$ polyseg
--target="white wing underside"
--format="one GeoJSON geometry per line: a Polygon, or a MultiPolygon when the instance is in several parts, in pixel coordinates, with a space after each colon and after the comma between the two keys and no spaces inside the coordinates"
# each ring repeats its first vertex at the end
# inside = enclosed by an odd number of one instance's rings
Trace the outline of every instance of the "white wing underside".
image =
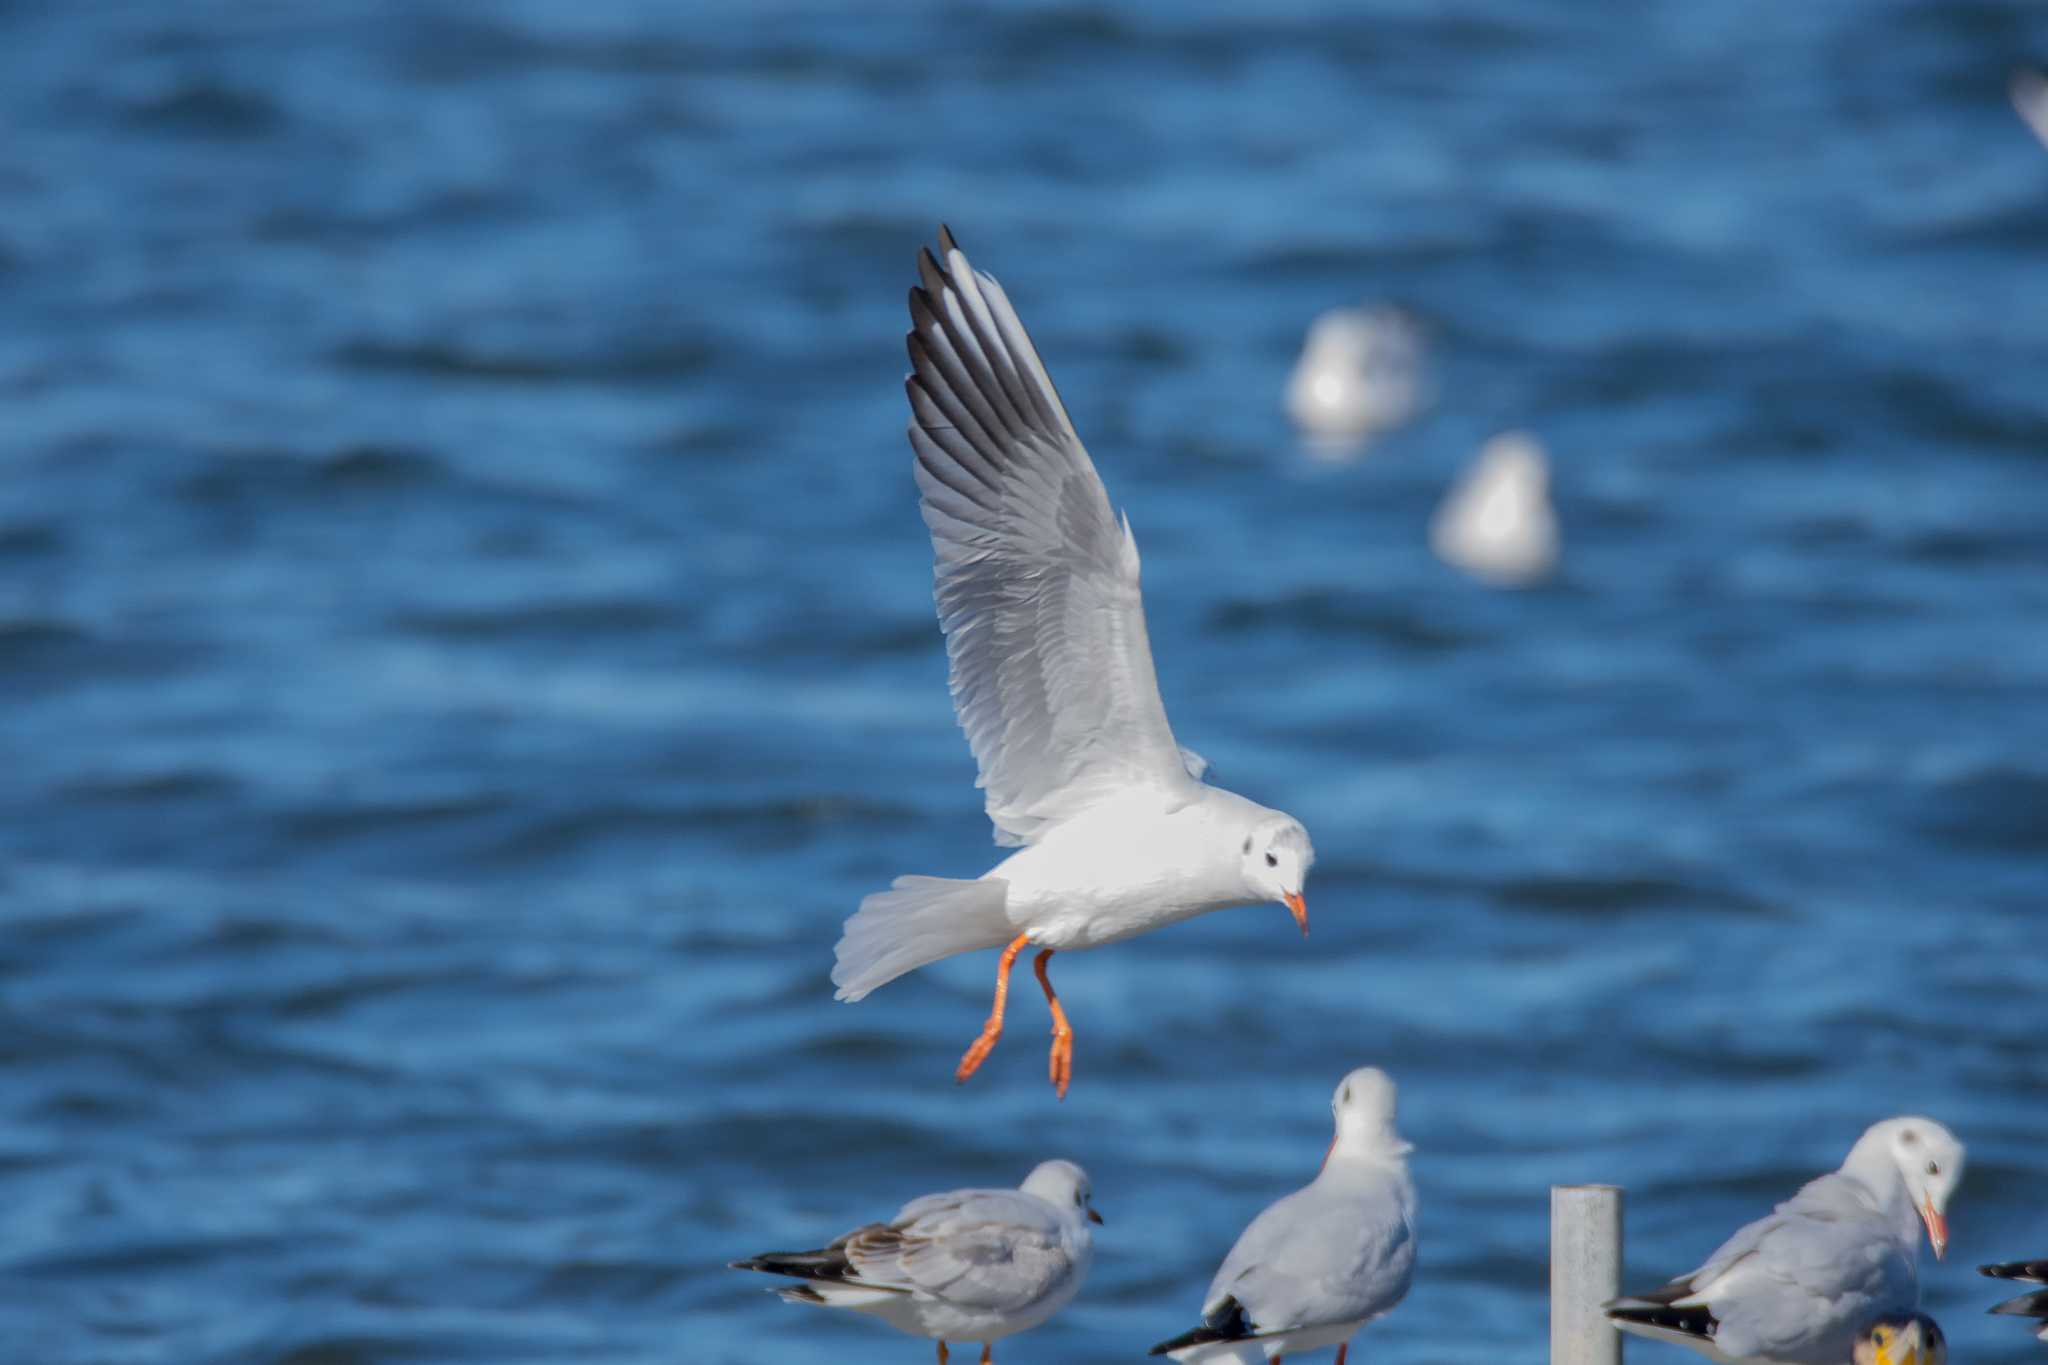
{"type": "Polygon", "coordinates": [[[942,261],[921,253],[921,286],[910,291],[910,435],[923,514],[935,548],[935,601],[947,640],[955,711],[976,757],[997,844],[1029,844],[1048,828],[1109,797],[1140,789],[1156,790],[1170,809],[1195,793],[1158,693],[1141,600],[1138,552],[1127,522],[1119,520],[1033,345],[996,280],[974,271],[948,232],[940,230],[942,261]]]}

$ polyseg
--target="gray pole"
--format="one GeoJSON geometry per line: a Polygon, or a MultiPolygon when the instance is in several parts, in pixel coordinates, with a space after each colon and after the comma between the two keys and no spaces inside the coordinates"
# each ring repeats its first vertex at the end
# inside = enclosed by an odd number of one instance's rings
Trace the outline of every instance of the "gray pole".
{"type": "Polygon", "coordinates": [[[1621,1335],[1604,1317],[1601,1306],[1620,1294],[1622,1231],[1622,1189],[1609,1185],[1552,1186],[1551,1197],[1550,1365],[1621,1365],[1621,1335]]]}

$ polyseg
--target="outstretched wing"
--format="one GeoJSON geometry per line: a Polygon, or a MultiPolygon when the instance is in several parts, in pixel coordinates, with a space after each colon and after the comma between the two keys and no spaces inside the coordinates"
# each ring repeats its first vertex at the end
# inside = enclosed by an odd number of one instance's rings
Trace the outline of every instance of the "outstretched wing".
{"type": "Polygon", "coordinates": [[[923,514],[934,543],[937,611],[948,642],[954,707],[974,753],[998,844],[1029,844],[1045,827],[1122,790],[1150,788],[1177,805],[1192,789],[1158,693],[1141,600],[1138,552],[1127,522],[1121,523],[1032,343],[996,280],[974,271],[947,229],[940,229],[941,258],[920,253],[921,285],[910,293],[910,437],[923,514]]]}

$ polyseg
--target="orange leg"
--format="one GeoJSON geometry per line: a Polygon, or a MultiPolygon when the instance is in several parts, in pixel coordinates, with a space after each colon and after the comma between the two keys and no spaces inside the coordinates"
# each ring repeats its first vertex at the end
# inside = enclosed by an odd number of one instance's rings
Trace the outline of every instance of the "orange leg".
{"type": "Polygon", "coordinates": [[[992,1365],[992,1343],[984,1343],[983,1350],[980,1359],[980,1365],[992,1365]]]}
{"type": "Polygon", "coordinates": [[[1339,1350],[1336,1358],[1335,1365],[1344,1365],[1348,1351],[1348,1341],[1340,1344],[1339,1350]]]}
{"type": "Polygon", "coordinates": [[[1048,976],[1047,964],[1055,949],[1043,949],[1034,961],[1034,971],[1047,999],[1053,1021],[1053,1040],[1049,1060],[1049,1076],[1059,1099],[1063,1099],[1070,1084],[1072,1065],[1072,1030],[1048,976]]]}
{"type": "Polygon", "coordinates": [[[948,1365],[949,1357],[948,1347],[944,1340],[940,1339],[937,1343],[937,1349],[938,1365],[948,1365]]]}
{"type": "Polygon", "coordinates": [[[1018,954],[1028,942],[1028,935],[1021,935],[1006,947],[1000,959],[992,1011],[979,1036],[963,1057],[956,1071],[956,1083],[964,1083],[983,1063],[1001,1036],[1008,988],[1009,975],[1018,954]]]}

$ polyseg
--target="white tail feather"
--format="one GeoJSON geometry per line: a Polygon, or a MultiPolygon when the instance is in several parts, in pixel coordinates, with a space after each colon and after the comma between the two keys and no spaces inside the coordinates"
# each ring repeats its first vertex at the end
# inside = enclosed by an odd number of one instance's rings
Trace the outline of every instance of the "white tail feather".
{"type": "Polygon", "coordinates": [[[832,978],[841,1001],[858,1001],[873,990],[914,969],[949,956],[1005,944],[1014,934],[1004,910],[1008,883],[1001,879],[960,880],[915,876],[897,877],[890,889],[866,896],[857,912],[847,920],[837,948],[832,978]]]}

